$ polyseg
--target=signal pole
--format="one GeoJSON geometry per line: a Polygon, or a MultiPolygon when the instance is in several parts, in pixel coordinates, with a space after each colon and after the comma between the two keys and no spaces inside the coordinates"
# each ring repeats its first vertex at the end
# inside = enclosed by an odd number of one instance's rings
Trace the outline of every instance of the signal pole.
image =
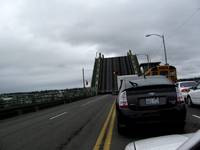
{"type": "Polygon", "coordinates": [[[82,72],[83,80],[83,88],[85,88],[85,81],[84,72],[84,68],[82,68],[82,72]]]}

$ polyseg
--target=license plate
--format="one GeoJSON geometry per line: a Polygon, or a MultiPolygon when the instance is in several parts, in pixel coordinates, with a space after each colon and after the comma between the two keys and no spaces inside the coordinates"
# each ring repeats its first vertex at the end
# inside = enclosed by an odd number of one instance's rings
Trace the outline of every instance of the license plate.
{"type": "Polygon", "coordinates": [[[159,103],[159,98],[158,97],[156,98],[147,98],[145,99],[146,105],[159,105],[160,101],[159,103]]]}

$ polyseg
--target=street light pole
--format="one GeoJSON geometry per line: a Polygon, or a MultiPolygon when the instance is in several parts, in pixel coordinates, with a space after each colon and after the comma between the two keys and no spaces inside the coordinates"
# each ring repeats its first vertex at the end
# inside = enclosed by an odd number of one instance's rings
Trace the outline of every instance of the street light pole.
{"type": "Polygon", "coordinates": [[[168,64],[167,61],[167,55],[165,43],[164,33],[163,35],[155,34],[149,34],[145,35],[145,37],[149,37],[153,35],[157,36],[161,38],[162,38],[163,46],[165,58],[165,64],[167,65],[168,64]]]}
{"type": "Polygon", "coordinates": [[[164,35],[162,35],[162,38],[164,50],[165,60],[165,64],[169,64],[167,62],[167,56],[165,43],[164,35]]]}

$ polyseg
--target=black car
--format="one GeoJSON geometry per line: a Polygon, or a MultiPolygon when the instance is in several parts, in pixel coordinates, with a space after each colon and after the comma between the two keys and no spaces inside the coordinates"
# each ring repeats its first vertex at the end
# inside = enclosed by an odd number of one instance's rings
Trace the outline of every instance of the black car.
{"type": "Polygon", "coordinates": [[[178,128],[184,128],[185,121],[186,115],[186,109],[184,101],[180,96],[182,95],[177,91],[175,86],[170,80],[163,76],[147,76],[145,77],[138,77],[138,79],[130,80],[123,80],[121,83],[119,92],[118,96],[116,100],[117,122],[118,130],[119,133],[123,132],[124,128],[128,126],[134,127],[134,125],[160,123],[166,124],[167,123],[180,126],[178,128]]]}

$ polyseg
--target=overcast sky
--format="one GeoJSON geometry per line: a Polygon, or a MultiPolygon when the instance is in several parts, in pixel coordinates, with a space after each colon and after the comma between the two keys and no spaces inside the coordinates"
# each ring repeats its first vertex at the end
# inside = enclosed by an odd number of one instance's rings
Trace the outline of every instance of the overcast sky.
{"type": "MultiPolygon", "coordinates": [[[[84,66],[86,79],[90,81],[91,79],[96,52],[102,52],[107,57],[125,55],[130,48],[135,53],[142,53],[149,54],[152,61],[160,61],[164,62],[164,55],[161,38],[154,36],[146,38],[145,34],[153,33],[164,34],[165,38],[169,64],[177,66],[178,78],[200,76],[200,42],[199,38],[200,32],[200,0],[115,0],[20,0],[0,0],[0,93],[8,92],[40,90],[49,89],[82,87],[81,71],[84,66]]],[[[140,62],[146,61],[144,56],[139,56],[140,62]]]]}

